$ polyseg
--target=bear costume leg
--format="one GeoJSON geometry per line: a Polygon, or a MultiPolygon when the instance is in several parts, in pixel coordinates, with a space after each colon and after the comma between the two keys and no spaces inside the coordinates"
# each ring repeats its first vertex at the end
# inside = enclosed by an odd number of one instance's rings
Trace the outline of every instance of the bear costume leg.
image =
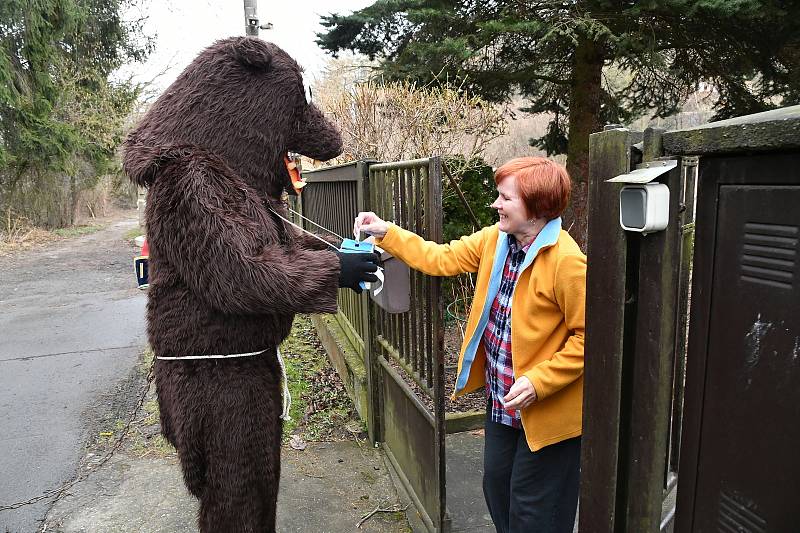
{"type": "Polygon", "coordinates": [[[206,464],[203,452],[203,409],[192,408],[192,404],[201,404],[206,400],[192,392],[197,385],[192,384],[199,379],[197,370],[183,367],[188,362],[176,362],[156,360],[155,373],[156,388],[160,414],[161,431],[166,440],[177,450],[186,487],[191,494],[199,499],[204,489],[206,464]]]}
{"type": "Polygon", "coordinates": [[[201,501],[198,522],[201,533],[254,532],[275,532],[276,506],[280,474],[280,446],[282,431],[281,373],[274,348],[256,356],[233,360],[158,361],[156,374],[160,405],[167,408],[166,420],[173,432],[187,489],[201,501]]]}

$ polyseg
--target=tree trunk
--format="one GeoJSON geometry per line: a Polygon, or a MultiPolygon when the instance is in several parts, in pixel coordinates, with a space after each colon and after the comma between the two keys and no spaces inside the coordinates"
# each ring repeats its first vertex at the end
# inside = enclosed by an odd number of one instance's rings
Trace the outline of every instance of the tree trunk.
{"type": "Polygon", "coordinates": [[[69,200],[69,210],[67,216],[67,225],[70,226],[74,224],[75,218],[75,214],[77,210],[78,200],[78,188],[75,174],[76,170],[73,169],[70,173],[69,181],[70,185],[69,200]]]}
{"type": "Polygon", "coordinates": [[[581,38],[574,53],[573,60],[571,85],[570,89],[567,169],[572,179],[573,188],[571,202],[564,215],[565,228],[570,228],[570,233],[584,251],[586,249],[587,229],[587,182],[589,171],[588,149],[589,145],[589,135],[602,129],[600,121],[601,79],[604,60],[602,44],[585,38],[581,38]]]}

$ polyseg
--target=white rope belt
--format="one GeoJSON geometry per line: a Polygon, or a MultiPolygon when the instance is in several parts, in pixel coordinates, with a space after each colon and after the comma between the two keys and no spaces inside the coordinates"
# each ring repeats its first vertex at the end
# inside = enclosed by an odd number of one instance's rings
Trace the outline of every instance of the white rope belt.
{"type": "Polygon", "coordinates": [[[265,350],[246,353],[222,355],[190,355],[177,357],[161,356],[156,356],[156,359],[163,360],[188,360],[211,359],[223,359],[254,356],[261,353],[265,350]]]}
{"type": "MultiPolygon", "coordinates": [[[[288,386],[288,380],[285,365],[279,349],[276,348],[277,358],[281,369],[283,390],[282,396],[283,404],[283,411],[280,418],[286,421],[292,420],[289,414],[291,405],[291,395],[288,386]]],[[[176,357],[164,356],[156,356],[156,359],[177,361],[182,360],[220,359],[248,357],[263,353],[266,350],[236,354],[229,354],[225,355],[221,354],[205,355],[192,355],[176,357]]]]}

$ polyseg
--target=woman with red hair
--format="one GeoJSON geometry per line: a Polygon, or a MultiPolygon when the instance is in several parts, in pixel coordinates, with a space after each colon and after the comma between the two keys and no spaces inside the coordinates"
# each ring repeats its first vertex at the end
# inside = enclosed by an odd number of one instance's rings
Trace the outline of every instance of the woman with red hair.
{"type": "Polygon", "coordinates": [[[467,272],[477,273],[475,292],[460,353],[454,397],[483,387],[487,395],[483,488],[487,505],[498,532],[572,533],[578,497],[582,407],[586,257],[566,231],[562,230],[560,217],[570,198],[570,177],[561,165],[541,157],[512,158],[494,173],[498,196],[492,206],[499,214],[499,223],[444,245],[431,242],[369,213],[359,213],[354,228],[376,237],[376,244],[416,269],[430,275],[449,276],[467,272]]]}

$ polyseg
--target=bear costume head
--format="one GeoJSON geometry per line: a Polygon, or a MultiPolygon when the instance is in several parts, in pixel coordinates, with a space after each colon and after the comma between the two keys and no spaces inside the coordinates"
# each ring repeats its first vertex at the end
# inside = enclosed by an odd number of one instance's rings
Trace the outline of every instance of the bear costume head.
{"type": "Polygon", "coordinates": [[[216,155],[237,175],[258,192],[274,199],[280,197],[283,190],[295,193],[283,158],[289,152],[297,152],[313,159],[326,160],[341,154],[342,140],[338,131],[316,106],[307,100],[300,66],[285,52],[275,45],[256,38],[236,37],[218,41],[201,53],[151,107],[126,140],[125,170],[133,181],[144,188],[151,185],[163,163],[187,147],[199,148],[216,155]]]}

